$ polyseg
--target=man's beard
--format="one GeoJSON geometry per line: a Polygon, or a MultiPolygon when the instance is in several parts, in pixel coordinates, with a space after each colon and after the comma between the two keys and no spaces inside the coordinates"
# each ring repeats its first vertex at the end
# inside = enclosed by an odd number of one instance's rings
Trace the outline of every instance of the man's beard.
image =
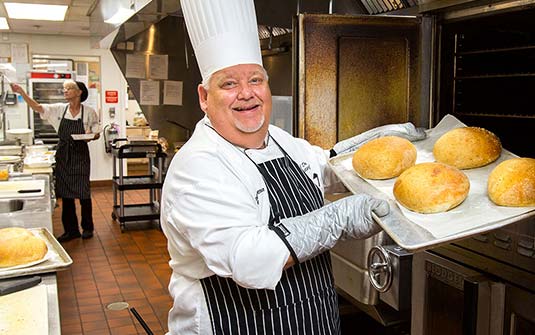
{"type": "Polygon", "coordinates": [[[265,120],[265,115],[262,115],[262,117],[260,121],[256,125],[252,126],[248,126],[244,124],[243,125],[240,121],[236,121],[235,126],[241,131],[245,133],[253,133],[261,129],[264,124],[265,120]]]}

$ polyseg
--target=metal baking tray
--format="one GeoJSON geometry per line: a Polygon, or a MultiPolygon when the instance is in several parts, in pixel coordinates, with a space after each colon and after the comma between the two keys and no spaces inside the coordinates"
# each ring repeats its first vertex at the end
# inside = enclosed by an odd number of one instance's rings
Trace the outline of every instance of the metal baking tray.
{"type": "MultiPolygon", "coordinates": [[[[486,192],[486,184],[489,173],[502,161],[517,156],[504,149],[499,159],[491,164],[477,169],[463,170],[470,180],[470,191],[466,200],[459,206],[445,213],[423,214],[412,212],[400,205],[393,196],[392,190],[395,178],[380,181],[363,179],[353,169],[351,164],[353,153],[349,153],[335,157],[329,160],[329,164],[337,176],[352,194],[364,193],[388,201],[391,208],[391,214],[383,218],[374,217],[375,220],[398,245],[409,251],[415,252],[431,248],[499,228],[515,222],[535,217],[535,207],[505,207],[494,205],[488,198],[486,192]]],[[[434,161],[432,150],[434,143],[442,134],[451,129],[465,125],[449,114],[434,128],[427,131],[428,135],[427,139],[413,143],[416,147],[418,156],[417,163],[428,161],[434,161]]]]}
{"type": "Polygon", "coordinates": [[[45,256],[46,260],[31,266],[11,269],[7,268],[4,269],[0,268],[0,279],[44,273],[54,272],[65,269],[71,265],[73,261],[66,251],[52,234],[44,227],[38,228],[27,228],[36,235],[44,240],[49,250],[45,256]]]}

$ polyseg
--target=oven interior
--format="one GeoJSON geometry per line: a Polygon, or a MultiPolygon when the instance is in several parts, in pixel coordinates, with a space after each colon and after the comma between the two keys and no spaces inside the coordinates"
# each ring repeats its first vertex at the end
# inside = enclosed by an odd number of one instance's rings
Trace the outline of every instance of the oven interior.
{"type": "Polygon", "coordinates": [[[483,127],[495,133],[501,140],[504,148],[522,157],[535,157],[535,149],[533,131],[535,127],[535,110],[533,103],[535,84],[535,26],[532,21],[535,16],[535,9],[501,13],[441,24],[441,46],[439,56],[441,67],[439,78],[438,117],[434,119],[437,123],[445,114],[451,114],[470,126],[483,127]]]}

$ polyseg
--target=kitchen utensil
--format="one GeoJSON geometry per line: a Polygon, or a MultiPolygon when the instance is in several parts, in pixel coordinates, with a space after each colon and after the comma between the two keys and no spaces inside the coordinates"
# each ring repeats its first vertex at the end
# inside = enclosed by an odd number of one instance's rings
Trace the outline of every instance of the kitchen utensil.
{"type": "Polygon", "coordinates": [[[0,199],[5,199],[7,198],[12,199],[30,197],[38,197],[44,195],[45,185],[45,181],[41,179],[42,180],[24,180],[8,181],[0,182],[0,199]],[[29,189],[32,192],[28,192],[29,189]]]}
{"type": "Polygon", "coordinates": [[[41,189],[27,189],[23,190],[19,190],[16,192],[21,193],[33,193],[40,192],[43,190],[41,189]]]}
{"type": "Polygon", "coordinates": [[[146,323],[139,313],[137,312],[135,308],[131,307],[130,310],[135,317],[140,323],[143,328],[147,334],[148,335],[152,335],[154,334],[150,328],[146,323]]]}
{"type": "Polygon", "coordinates": [[[40,283],[42,278],[39,276],[31,276],[29,277],[21,277],[12,279],[8,279],[0,280],[0,296],[5,295],[12,293],[32,287],[40,283]]]}

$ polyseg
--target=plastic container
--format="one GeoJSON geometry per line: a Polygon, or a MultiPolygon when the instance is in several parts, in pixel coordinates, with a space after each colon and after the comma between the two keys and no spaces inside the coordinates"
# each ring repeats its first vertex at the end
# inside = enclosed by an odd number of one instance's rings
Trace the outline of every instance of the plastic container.
{"type": "Polygon", "coordinates": [[[0,164],[0,181],[7,181],[9,178],[9,165],[7,164],[0,164]]]}

